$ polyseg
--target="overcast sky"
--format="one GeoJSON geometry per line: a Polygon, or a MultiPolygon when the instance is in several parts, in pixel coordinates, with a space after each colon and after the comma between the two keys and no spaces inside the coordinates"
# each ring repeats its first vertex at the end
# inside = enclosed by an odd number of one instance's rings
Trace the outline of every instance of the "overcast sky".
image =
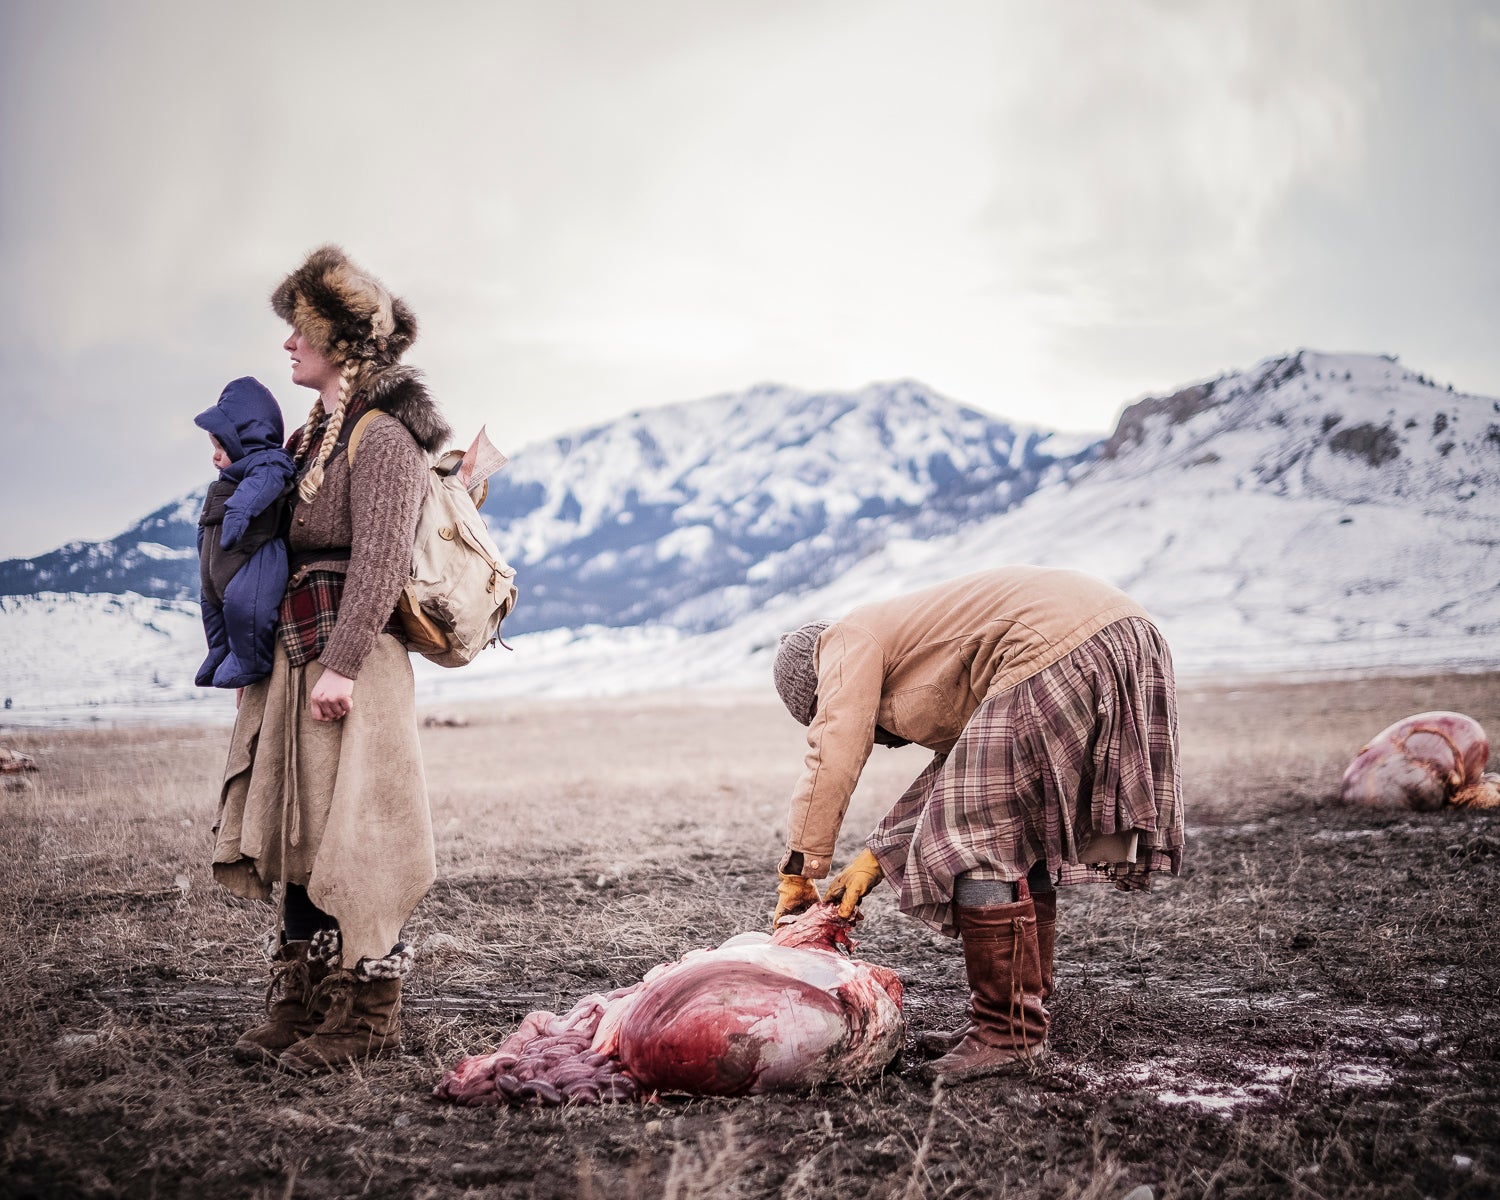
{"type": "Polygon", "coordinates": [[[487,424],[503,449],[638,408],[776,381],[807,388],[855,388],[874,380],[913,377],[964,403],[1049,428],[1105,431],[1125,402],[1293,348],[1385,352],[1460,389],[1500,396],[1500,4],[1370,0],[1010,2],[672,2],[183,4],[6,0],[0,7],[0,418],[0,557],[39,553],[71,538],[103,538],[213,475],[205,438],[190,422],[230,378],[253,373],[274,390],[294,427],[313,398],[290,384],[268,291],[315,244],[336,240],[409,302],[423,327],[411,353],[462,434],[487,424]]]}

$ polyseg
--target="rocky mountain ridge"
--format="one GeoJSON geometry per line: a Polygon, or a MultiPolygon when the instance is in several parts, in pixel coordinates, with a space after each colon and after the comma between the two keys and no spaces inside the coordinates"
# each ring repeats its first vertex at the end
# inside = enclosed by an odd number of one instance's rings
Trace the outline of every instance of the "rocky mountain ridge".
{"type": "MultiPolygon", "coordinates": [[[[1300,351],[1129,405],[1108,437],[1071,439],[987,417],[906,382],[839,396],[772,388],[647,411],[518,453],[485,509],[502,546],[521,567],[521,612],[532,611],[511,654],[488,654],[462,672],[418,671],[426,695],[531,694],[763,682],[777,633],[801,621],[996,563],[1024,561],[1083,569],[1125,587],[1158,618],[1184,671],[1422,668],[1493,669],[1500,663],[1500,400],[1445,389],[1389,357],[1300,351]]],[[[183,683],[202,648],[191,634],[191,604],[165,586],[151,599],[106,593],[122,579],[168,580],[196,510],[190,497],[160,509],[107,549],[73,544],[0,578],[0,591],[96,576],[106,586],[89,594],[0,598],[0,663],[32,703],[60,697],[58,674],[28,660],[31,642],[75,643],[89,681],[73,699],[192,694],[183,683]],[[150,660],[155,683],[144,683],[139,664],[150,660]],[[130,647],[156,638],[156,654],[130,647]]]]}
{"type": "MultiPolygon", "coordinates": [[[[524,582],[524,599],[507,631],[664,621],[693,631],[721,627],[776,592],[801,590],[831,580],[892,531],[925,537],[1007,509],[1049,480],[1061,479],[1092,455],[1096,442],[1013,424],[951,402],[916,383],[905,381],[846,393],[810,393],[771,385],[637,413],[524,448],[493,481],[482,515],[524,582]]],[[[117,537],[98,543],[71,543],[43,556],[0,562],[0,595],[133,593],[164,600],[197,600],[196,520],[203,494],[200,489],[163,506],[117,537]]]]}

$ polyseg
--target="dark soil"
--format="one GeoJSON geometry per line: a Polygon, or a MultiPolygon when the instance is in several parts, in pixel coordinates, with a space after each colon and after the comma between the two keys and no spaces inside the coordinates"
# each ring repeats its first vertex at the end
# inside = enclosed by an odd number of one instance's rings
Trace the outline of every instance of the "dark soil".
{"type": "MultiPolygon", "coordinates": [[[[435,791],[444,869],[410,931],[427,952],[409,989],[405,1052],[350,1074],[306,1080],[234,1064],[226,1047],[253,1018],[263,969],[248,946],[260,915],[213,892],[200,865],[161,883],[165,827],[185,821],[169,803],[152,811],[122,867],[102,843],[67,840],[102,795],[81,783],[4,798],[5,918],[15,935],[0,1010],[0,1193],[11,1196],[517,1197],[1018,1196],[1120,1198],[1144,1183],[1159,1197],[1484,1197],[1500,1194],[1500,972],[1495,926],[1500,878],[1500,812],[1372,813],[1336,804],[1337,778],[1362,742],[1395,718],[1432,707],[1465,710],[1500,734],[1500,676],[1184,687],[1181,712],[1191,835],[1183,874],[1140,896],[1078,887],[1061,896],[1051,1059],[1034,1077],[937,1089],[916,1079],[914,1049],[873,1087],[744,1099],[677,1101],[596,1109],[464,1110],[434,1103],[429,1090],[454,1058],[492,1046],[531,1008],[565,1008],[585,993],[633,982],[658,962],[765,920],[775,845],[717,809],[679,797],[603,847],[579,832],[612,785],[605,769],[592,796],[512,853],[476,852],[440,819],[454,801],[439,776],[435,791]]],[[[911,1032],[956,1023],[968,997],[956,945],[901,917],[882,893],[867,900],[859,953],[902,974],[911,1032]]],[[[219,730],[169,747],[197,764],[173,789],[210,783],[219,730]]],[[[56,775],[96,751],[100,733],[53,743],[56,775]]],[[[916,774],[920,757],[880,765],[893,778],[916,774]]],[[[850,811],[853,824],[880,810],[875,796],[850,811]]]]}

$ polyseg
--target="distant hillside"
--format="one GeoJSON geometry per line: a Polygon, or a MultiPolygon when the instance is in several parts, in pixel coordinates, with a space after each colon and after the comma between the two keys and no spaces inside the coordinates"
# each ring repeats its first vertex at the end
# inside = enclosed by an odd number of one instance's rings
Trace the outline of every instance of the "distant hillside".
{"type": "MultiPolygon", "coordinates": [[[[500,546],[519,569],[522,598],[508,632],[596,624],[621,626],[659,619],[687,629],[717,628],[776,594],[827,582],[889,536],[929,536],[1012,507],[1045,481],[1061,478],[1090,457],[1097,443],[1011,424],[953,403],[914,383],[895,383],[851,393],[809,393],[773,386],[654,409],[525,448],[494,480],[483,512],[500,546]]],[[[159,509],[117,537],[100,543],[72,543],[43,556],[0,562],[0,595],[34,595],[44,592],[135,593],[159,599],[197,600],[195,536],[201,489],[159,509]]]]}
{"type": "MultiPolygon", "coordinates": [[[[501,544],[521,567],[522,605],[507,633],[516,653],[491,652],[460,672],[417,666],[424,696],[619,692],[666,686],[764,684],[778,633],[812,616],[837,616],[860,603],[994,564],[1028,562],[1084,569],[1126,588],[1159,619],[1183,672],[1413,668],[1500,669],[1500,401],[1441,388],[1389,357],[1299,351],[1128,406],[1108,438],[1065,440],[966,410],[913,384],[881,385],[850,395],[812,395],[774,387],[649,411],[520,452],[486,508],[501,544]]],[[[203,648],[190,595],[195,497],[185,497],[107,544],[74,544],[35,560],[4,564],[7,589],[62,585],[75,591],[0,598],[0,690],[26,712],[202,697],[189,683],[203,648]],[[130,579],[148,596],[107,594],[130,579]]]]}
{"type": "Polygon", "coordinates": [[[160,599],[199,599],[196,524],[205,494],[201,488],[155,510],[115,538],[99,542],[73,542],[37,557],[0,561],[0,596],[22,596],[50,592],[73,592],[103,594],[133,593],[160,599]]]}
{"type": "Polygon", "coordinates": [[[1071,567],[1106,577],[1142,600],[1168,631],[1179,659],[1203,670],[1217,663],[1247,669],[1436,664],[1500,667],[1500,400],[1449,391],[1388,357],[1303,351],[1127,407],[1096,462],[1010,511],[972,523],[948,538],[887,547],[829,586],[799,598],[793,607],[837,611],[868,596],[891,594],[919,580],[1014,560],[1071,567]]]}
{"type": "Polygon", "coordinates": [[[520,566],[523,591],[518,630],[664,622],[693,632],[721,627],[773,597],[826,583],[891,537],[929,537],[1011,508],[1045,483],[1062,479],[1091,457],[1098,442],[1017,426],[950,402],[915,383],[873,386],[855,394],[807,393],[775,386],[655,409],[528,449],[500,476],[485,511],[502,549],[520,566]]]}

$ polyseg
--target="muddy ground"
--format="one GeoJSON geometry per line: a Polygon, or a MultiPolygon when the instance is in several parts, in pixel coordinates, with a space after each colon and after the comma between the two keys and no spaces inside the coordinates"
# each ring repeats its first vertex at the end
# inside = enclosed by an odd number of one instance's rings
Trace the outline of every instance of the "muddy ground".
{"type": "MultiPolygon", "coordinates": [[[[341,1077],[304,1080],[234,1064],[226,1048],[255,1015],[265,969],[257,948],[267,912],[216,892],[205,866],[225,730],[0,731],[0,744],[34,754],[43,768],[30,787],[0,791],[0,895],[10,950],[0,962],[0,1193],[11,1196],[515,1197],[1008,1196],[1119,1198],[1144,1183],[1158,1196],[1471,1197],[1500,1195],[1500,962],[1496,932],[1500,815],[1349,812],[1334,803],[1341,770],[1364,741],[1393,719],[1432,707],[1465,710],[1500,735],[1500,675],[1183,686],[1181,716],[1190,834],[1184,874],[1141,897],[1077,887],[1061,898],[1052,1060],[1035,1078],[934,1090],[901,1064],[873,1087],[784,1096],[581,1109],[463,1110],[427,1098],[447,1063],[496,1043],[528,1009],[567,1007],[582,994],[636,981],[650,966],[765,921],[787,794],[800,762],[800,731],[760,696],[467,706],[468,727],[424,730],[442,877],[407,929],[423,956],[410,986],[405,1055],[341,1077]]],[[[953,1023],[967,998],[957,946],[901,917],[882,893],[867,900],[860,952],[901,972],[912,1030],[953,1023]]],[[[847,821],[842,859],[926,758],[910,749],[876,752],[847,821]]]]}

